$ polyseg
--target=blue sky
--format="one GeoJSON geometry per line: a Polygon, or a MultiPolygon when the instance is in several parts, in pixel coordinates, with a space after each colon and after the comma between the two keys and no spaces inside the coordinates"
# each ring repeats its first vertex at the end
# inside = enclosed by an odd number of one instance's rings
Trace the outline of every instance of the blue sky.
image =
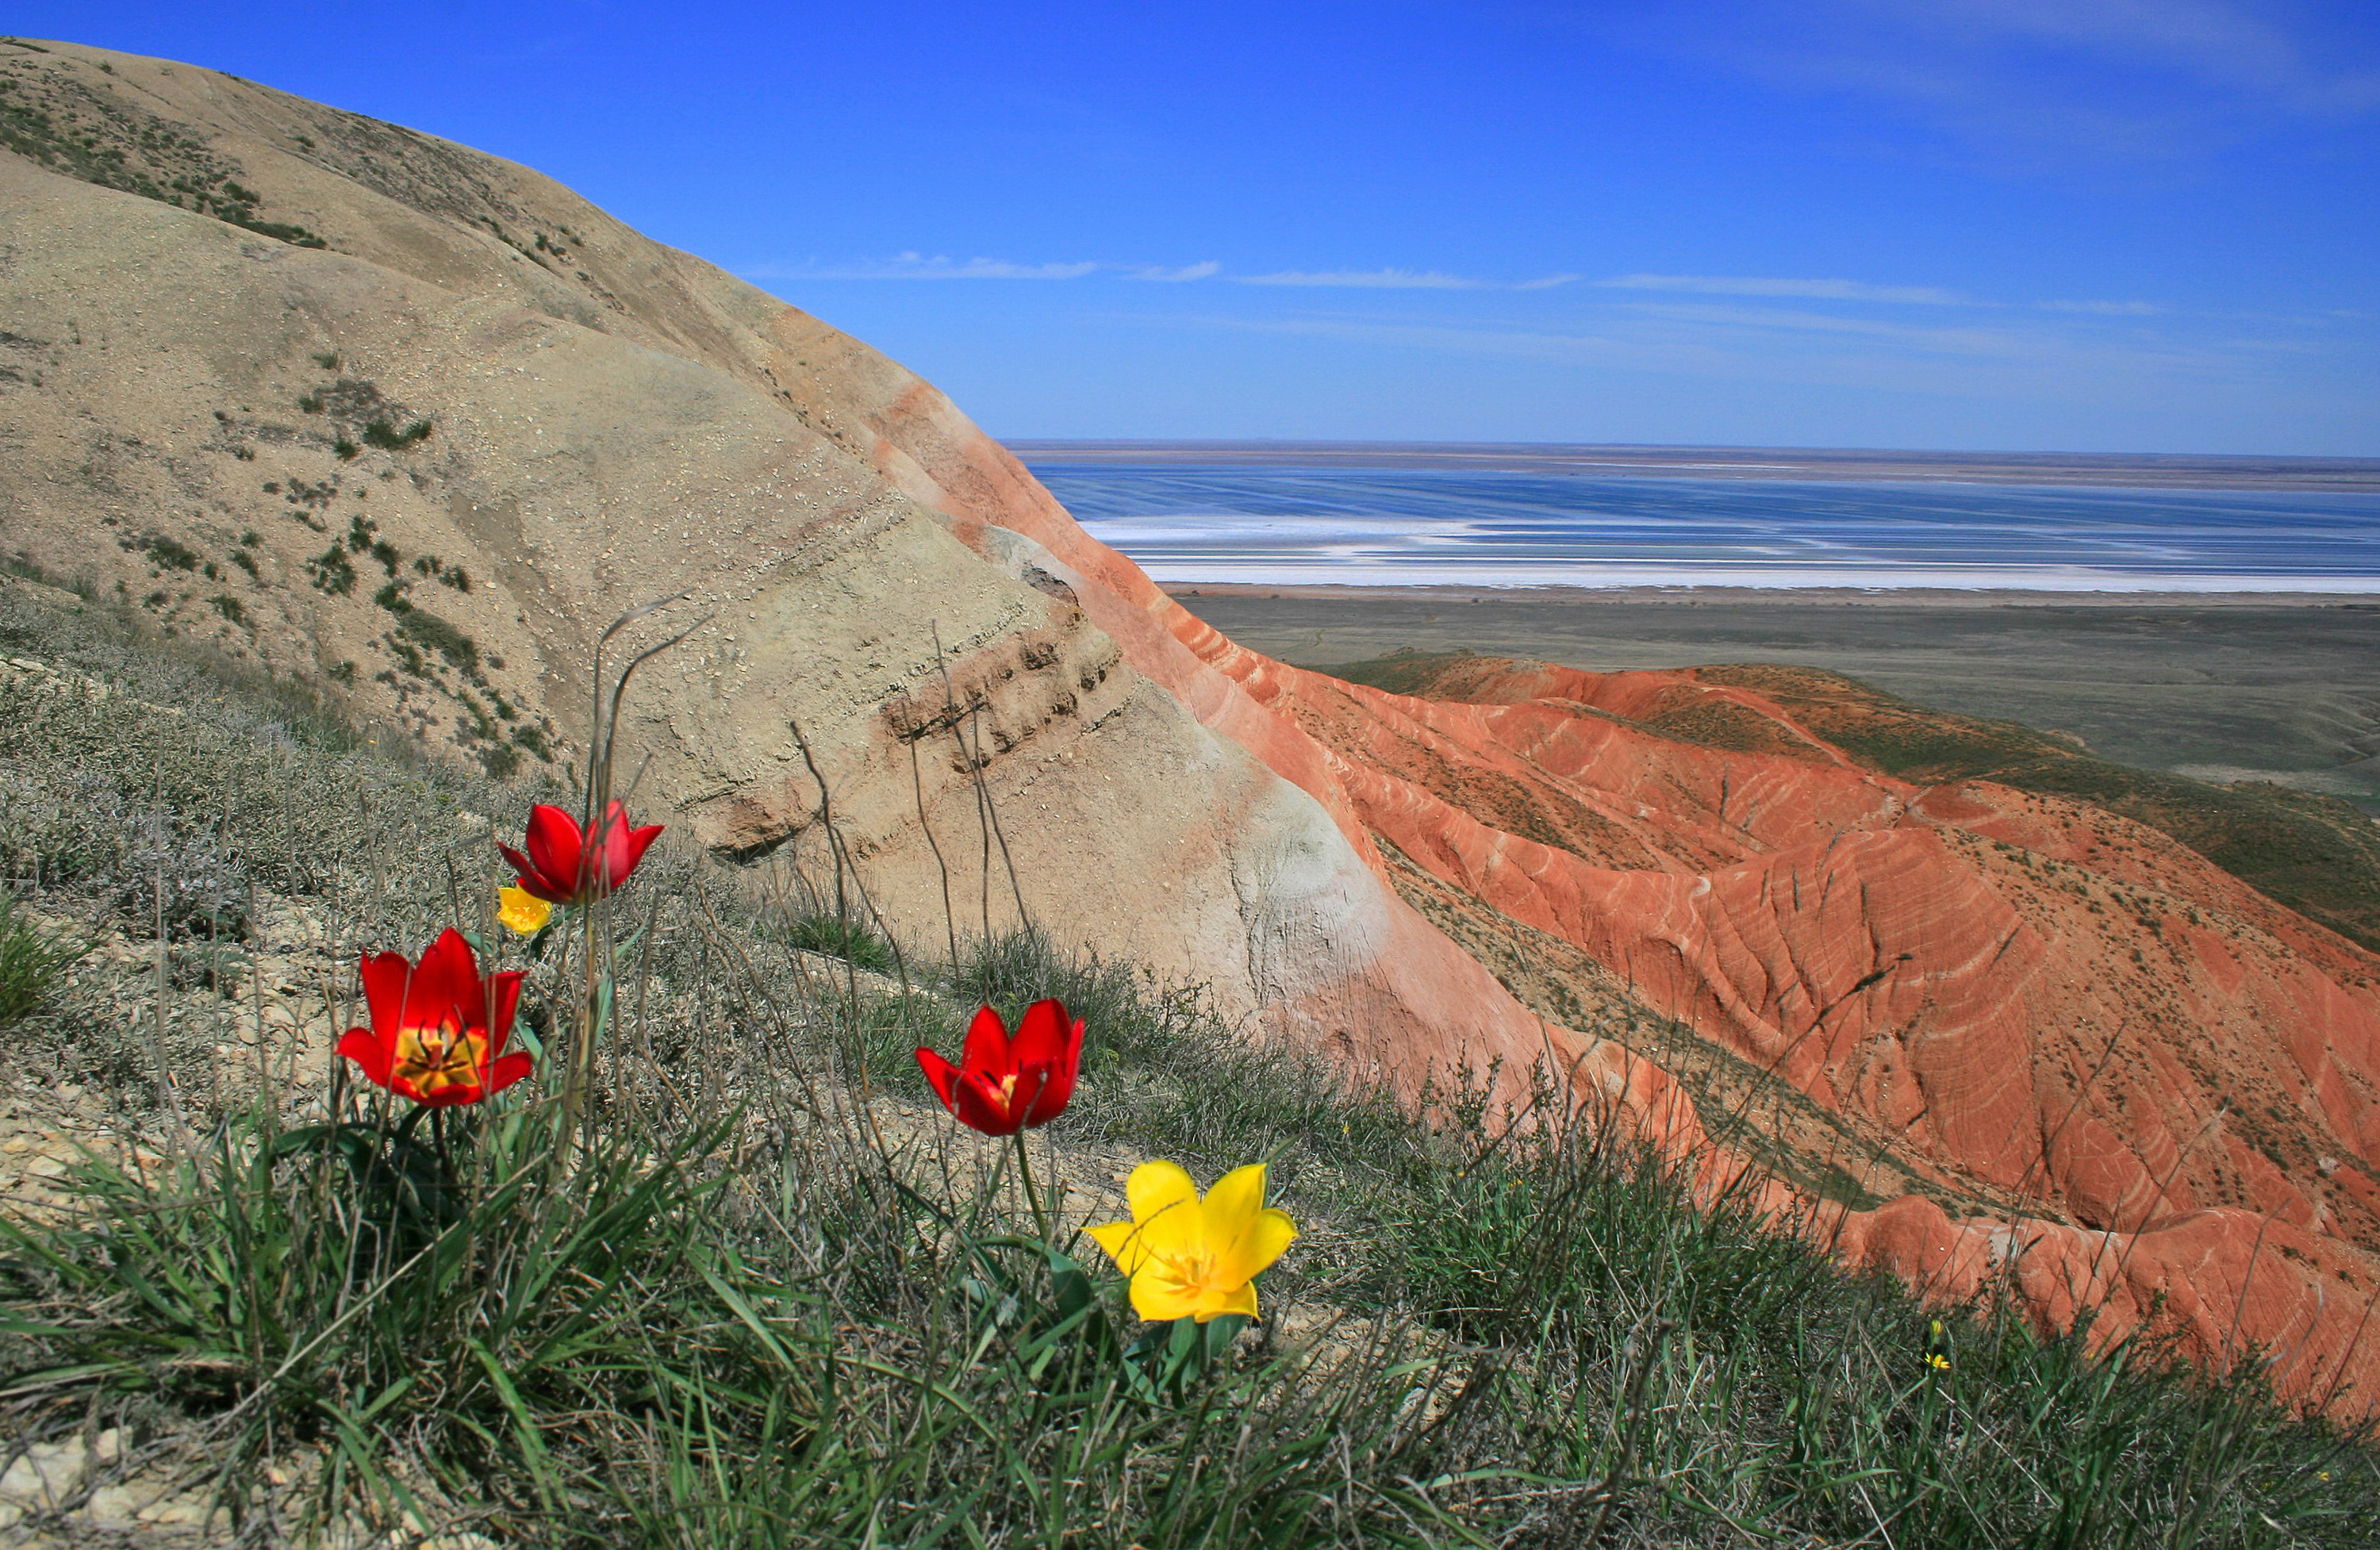
{"type": "Polygon", "coordinates": [[[8,30],[190,60],[463,141],[543,169],[656,238],[701,254],[872,343],[938,382],[997,435],[1506,440],[2380,455],[2380,6],[2349,0],[1636,0],[1633,3],[1073,5],[618,4],[175,5],[77,0],[9,6],[8,30]]]}

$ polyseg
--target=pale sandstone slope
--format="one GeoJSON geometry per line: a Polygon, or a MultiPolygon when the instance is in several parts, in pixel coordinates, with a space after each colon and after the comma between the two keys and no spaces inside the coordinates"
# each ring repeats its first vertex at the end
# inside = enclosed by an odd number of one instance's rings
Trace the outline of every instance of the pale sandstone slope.
{"type": "Polygon", "coordinates": [[[640,635],[716,615],[641,682],[623,727],[626,745],[652,759],[642,795],[721,850],[751,856],[812,839],[820,799],[788,728],[799,721],[880,905],[913,942],[941,938],[943,865],[965,930],[1014,919],[1007,869],[995,851],[988,887],[972,776],[946,706],[962,704],[1026,906],[1054,934],[1215,983],[1227,1009],[1407,1070],[1429,1053],[1532,1058],[1559,1038],[1387,889],[1334,816],[1247,752],[1245,697],[1114,596],[1111,577],[1058,562],[1013,528],[1066,520],[1019,466],[929,385],[865,346],[701,261],[645,239],[548,179],[492,157],[205,70],[61,43],[0,46],[18,155],[0,152],[1,541],[55,571],[86,574],[181,629],[315,681],[344,675],[358,704],[485,758],[569,757],[589,723],[589,646],[612,617],[672,592],[689,599],[640,635]],[[200,198],[253,195],[237,214],[315,248],[87,178],[200,198]],[[73,139],[86,133],[120,160],[77,167],[73,139]]]}

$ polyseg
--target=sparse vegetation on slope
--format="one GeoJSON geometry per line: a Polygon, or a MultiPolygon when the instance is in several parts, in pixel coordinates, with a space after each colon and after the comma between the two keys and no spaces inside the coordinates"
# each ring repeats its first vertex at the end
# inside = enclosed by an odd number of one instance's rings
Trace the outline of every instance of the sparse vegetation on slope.
{"type": "Polygon", "coordinates": [[[322,248],[325,240],[301,224],[259,219],[260,196],[237,181],[242,168],[214,152],[197,134],[132,105],[106,83],[84,79],[61,68],[37,67],[38,45],[0,38],[0,144],[53,171],[104,187],[195,211],[252,232],[300,247],[322,248]]]}
{"type": "MultiPolygon", "coordinates": [[[[543,1073],[443,1138],[461,1171],[410,1213],[373,1215],[345,1158],[303,1127],[372,1110],[332,1075],[329,1035],[354,1022],[354,954],[488,924],[494,829],[516,829],[527,795],[461,766],[412,762],[265,680],[230,680],[129,639],[104,610],[74,613],[6,591],[0,644],[43,667],[0,684],[0,774],[35,914],[79,920],[95,945],[12,1035],[11,1113],[87,1114],[67,1093],[107,1095],[97,1156],[0,1217],[0,1398],[18,1475],[58,1472],[51,1526],[157,1496],[256,1540],[372,1525],[549,1544],[1492,1544],[2358,1545],[2380,1504],[2380,1472],[2364,1437],[2273,1406],[2245,1359],[2228,1381],[2166,1365],[2154,1340],[2101,1353],[1982,1311],[1940,1318],[1888,1279],[1848,1274],[1586,1115],[1517,1128],[1475,1081],[1439,1087],[1425,1122],[1309,1059],[1235,1035],[1195,991],[1023,937],[976,946],[956,968],[920,966],[847,907],[826,942],[818,888],[662,845],[612,913],[620,1023],[601,1053],[592,1148],[577,1152],[543,1073]],[[1058,995],[1089,1025],[1075,1105],[1036,1141],[1037,1167],[1068,1181],[1067,1223],[1111,1216],[1115,1176],[1143,1156],[1180,1156],[1201,1178],[1264,1156],[1305,1236],[1264,1281],[1266,1326],[1179,1399],[1136,1390],[1064,1303],[993,1145],[954,1127],[923,1095],[908,1049],[954,1047],[967,1010],[1058,995]]],[[[535,971],[521,1023],[551,1052],[574,1016],[568,978],[514,947],[506,962],[535,971]]],[[[1128,1325],[1117,1283],[1100,1281],[1103,1316],[1128,1325]]]]}

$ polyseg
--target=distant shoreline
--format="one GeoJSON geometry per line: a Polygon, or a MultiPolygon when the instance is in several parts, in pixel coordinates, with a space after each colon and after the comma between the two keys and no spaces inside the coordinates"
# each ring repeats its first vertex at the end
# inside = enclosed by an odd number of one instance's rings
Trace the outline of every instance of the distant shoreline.
{"type": "Polygon", "coordinates": [[[2380,578],[2374,578],[2362,591],[2333,582],[2327,590],[2234,588],[2216,590],[1905,586],[1880,583],[1873,586],[1562,584],[1494,585],[1482,583],[1375,584],[1157,581],[1160,588],[1173,598],[1349,600],[1366,599],[1460,603],[1478,598],[1502,602],[1558,605],[1573,602],[1670,605],[1682,607],[1754,603],[1779,606],[1959,609],[2017,607],[2131,608],[2332,608],[2380,613],[2380,578]]]}
{"type": "Polygon", "coordinates": [[[1007,448],[1026,464],[1115,465],[1155,462],[1175,466],[1252,467],[1267,466],[1497,471],[1624,477],[1883,482],[1939,482],[2066,486],[2380,492],[2380,458],[2167,454],[2107,454],[1602,444],[1185,441],[1008,441],[1007,448]]]}

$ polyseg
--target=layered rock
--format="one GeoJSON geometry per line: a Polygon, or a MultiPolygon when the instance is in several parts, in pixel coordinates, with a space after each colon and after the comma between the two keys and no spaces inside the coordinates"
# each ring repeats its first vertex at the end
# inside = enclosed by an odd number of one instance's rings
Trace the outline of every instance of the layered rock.
{"type": "MultiPolygon", "coordinates": [[[[1878,1212],[1816,1213],[1812,1229],[1961,1296],[2001,1261],[2047,1320],[2105,1303],[2107,1336],[2160,1309],[2210,1358],[2256,1347],[2277,1355],[2289,1392],[2327,1396],[2379,1286],[2380,958],[2275,903],[2173,839],[2099,808],[1977,781],[1923,788],[1868,770],[1756,692],[1688,672],[1596,674],[1481,660],[1450,661],[1426,698],[1387,693],[1251,657],[1192,622],[1181,626],[1205,657],[1328,749],[1338,786],[1378,846],[1489,918],[1575,948],[1603,977],[1837,1121],[1788,1136],[1814,1168],[1918,1192],[1878,1212]]],[[[2373,1356],[2351,1357],[2369,1388],[2373,1356]]]]}

